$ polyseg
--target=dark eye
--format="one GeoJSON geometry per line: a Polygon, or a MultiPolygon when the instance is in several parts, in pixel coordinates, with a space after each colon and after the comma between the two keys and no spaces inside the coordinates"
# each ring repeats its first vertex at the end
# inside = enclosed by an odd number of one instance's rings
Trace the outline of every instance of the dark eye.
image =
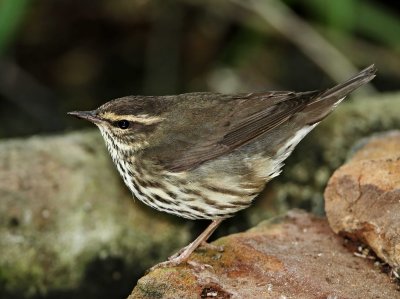
{"type": "Polygon", "coordinates": [[[118,127],[122,129],[126,129],[130,126],[130,122],[126,120],[121,120],[117,122],[118,127]]]}

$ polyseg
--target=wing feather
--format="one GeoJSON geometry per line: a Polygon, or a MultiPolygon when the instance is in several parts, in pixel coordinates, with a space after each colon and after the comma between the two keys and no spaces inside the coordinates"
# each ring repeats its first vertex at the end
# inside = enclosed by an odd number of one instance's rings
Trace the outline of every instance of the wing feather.
{"type": "Polygon", "coordinates": [[[186,103],[185,109],[190,109],[194,99],[201,99],[216,106],[204,110],[200,117],[193,111],[193,120],[186,120],[184,127],[170,133],[167,139],[169,143],[160,144],[155,152],[163,166],[171,171],[177,172],[194,168],[205,162],[231,152],[236,149],[258,138],[264,134],[283,124],[296,115],[300,126],[311,125],[326,117],[346,95],[374,78],[376,69],[371,65],[348,80],[325,91],[315,91],[298,93],[290,92],[273,92],[233,95],[226,95],[207,93],[181,95],[191,100],[186,103]],[[197,123],[194,125],[186,125],[192,121],[197,123]],[[208,114],[214,109],[212,116],[208,114]]]}
{"type": "Polygon", "coordinates": [[[289,92],[267,93],[251,94],[244,98],[240,98],[234,103],[230,102],[226,105],[235,105],[233,111],[228,109],[229,113],[227,116],[231,121],[231,125],[226,127],[222,121],[215,121],[216,125],[210,134],[202,136],[203,138],[192,143],[181,146],[181,152],[173,155],[174,159],[163,159],[163,166],[172,172],[177,172],[193,168],[207,161],[228,153],[245,144],[250,142],[290,119],[295,113],[303,109],[309,101],[317,92],[297,93],[289,92]]]}

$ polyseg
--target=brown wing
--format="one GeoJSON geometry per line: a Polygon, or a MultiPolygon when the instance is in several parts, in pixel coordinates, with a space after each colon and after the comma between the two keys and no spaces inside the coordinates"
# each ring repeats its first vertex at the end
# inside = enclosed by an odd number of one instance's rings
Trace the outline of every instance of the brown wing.
{"type": "MultiPolygon", "coordinates": [[[[367,83],[375,77],[376,68],[371,65],[346,81],[322,92],[316,91],[300,93],[288,92],[272,92],[233,96],[228,96],[230,100],[220,104],[228,106],[225,112],[213,118],[205,116],[203,120],[206,124],[191,127],[196,132],[189,138],[181,138],[176,146],[171,147],[174,151],[165,151],[161,154],[160,159],[166,168],[176,172],[193,168],[205,162],[230,152],[243,145],[252,141],[287,121],[296,114],[301,115],[301,123],[308,125],[318,122],[328,115],[345,96],[362,85],[367,83]],[[210,124],[214,125],[210,131],[210,124]]],[[[185,130],[182,135],[187,135],[185,130]]],[[[214,112],[210,109],[209,113],[214,112]]],[[[208,94],[215,97],[216,95],[208,94]]]]}
{"type": "Polygon", "coordinates": [[[186,138],[178,141],[178,145],[174,146],[174,152],[164,152],[161,156],[161,161],[164,167],[173,172],[177,172],[193,168],[207,161],[228,153],[241,146],[250,142],[288,120],[297,112],[303,109],[319,92],[294,93],[292,92],[269,92],[267,93],[261,93],[235,96],[228,101],[221,103],[221,105],[230,105],[224,109],[225,112],[222,116],[219,112],[218,119],[213,121],[214,126],[206,130],[202,131],[205,126],[209,127],[209,123],[203,126],[199,125],[195,128],[201,132],[190,138],[186,138]]]}

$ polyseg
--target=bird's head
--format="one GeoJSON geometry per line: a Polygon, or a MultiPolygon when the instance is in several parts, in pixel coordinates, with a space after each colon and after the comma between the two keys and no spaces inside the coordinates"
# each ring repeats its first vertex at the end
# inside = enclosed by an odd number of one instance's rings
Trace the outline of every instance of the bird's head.
{"type": "Polygon", "coordinates": [[[165,106],[164,101],[159,101],[153,97],[136,97],[131,96],[117,99],[106,103],[95,110],[89,111],[77,111],[69,112],[68,114],[91,122],[98,126],[106,142],[109,151],[113,154],[113,151],[122,152],[127,152],[136,151],[146,147],[151,135],[155,132],[157,128],[164,120],[163,113],[165,106]]]}

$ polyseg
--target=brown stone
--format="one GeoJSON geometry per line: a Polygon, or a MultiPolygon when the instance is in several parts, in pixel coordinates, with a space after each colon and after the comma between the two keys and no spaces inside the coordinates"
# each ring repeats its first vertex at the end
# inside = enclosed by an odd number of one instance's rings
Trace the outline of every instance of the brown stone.
{"type": "Polygon", "coordinates": [[[398,298],[400,294],[396,289],[396,285],[369,260],[357,257],[343,246],[343,239],[332,232],[326,220],[315,217],[300,211],[293,211],[277,220],[264,222],[251,230],[219,239],[214,243],[225,247],[224,253],[198,250],[192,257],[193,262],[209,264],[213,268],[198,269],[185,265],[171,268],[157,269],[140,279],[129,299],[170,298],[398,298]]]}
{"type": "Polygon", "coordinates": [[[371,138],[355,153],[351,160],[336,171],[331,178],[325,191],[325,204],[327,217],[331,226],[334,231],[364,242],[370,246],[378,256],[392,266],[400,266],[400,142],[400,131],[394,131],[371,138]]]}

